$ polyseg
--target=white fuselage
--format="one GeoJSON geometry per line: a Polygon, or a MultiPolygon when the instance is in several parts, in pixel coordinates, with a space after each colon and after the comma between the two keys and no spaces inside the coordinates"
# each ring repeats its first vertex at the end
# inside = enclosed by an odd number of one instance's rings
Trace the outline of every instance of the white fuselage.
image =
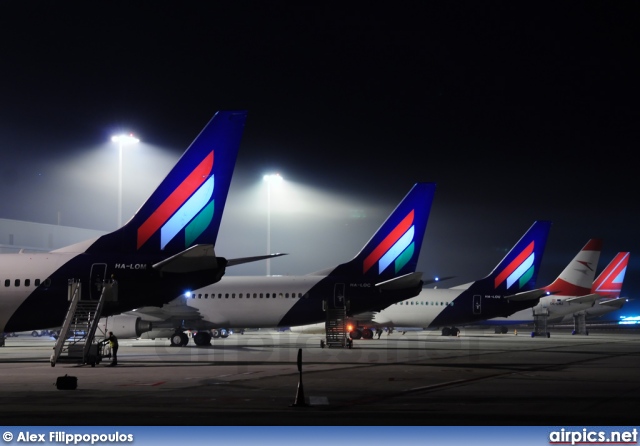
{"type": "Polygon", "coordinates": [[[47,253],[24,253],[0,254],[0,326],[3,330],[8,321],[17,310],[39,286],[46,286],[48,278],[61,267],[79,254],[66,252],[51,252],[47,253]]]}
{"type": "Polygon", "coordinates": [[[395,304],[391,305],[373,316],[373,322],[380,325],[392,327],[414,327],[429,328],[437,316],[448,306],[455,305],[454,301],[461,293],[461,289],[423,289],[418,296],[395,304]]]}
{"type": "MultiPolygon", "coordinates": [[[[242,277],[226,276],[218,283],[194,291],[184,300],[188,306],[196,309],[205,320],[218,327],[241,328],[266,328],[279,326],[285,315],[291,311],[295,305],[309,298],[307,292],[325,276],[260,276],[242,277]]],[[[321,305],[319,301],[317,310],[321,311],[321,305]]]]}

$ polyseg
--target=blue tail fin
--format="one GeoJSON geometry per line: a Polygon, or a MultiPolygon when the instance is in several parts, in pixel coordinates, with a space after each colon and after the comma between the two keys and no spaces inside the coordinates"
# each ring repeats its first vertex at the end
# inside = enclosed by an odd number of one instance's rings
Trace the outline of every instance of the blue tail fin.
{"type": "Polygon", "coordinates": [[[377,283],[407,274],[415,272],[433,200],[436,187],[435,183],[416,183],[410,191],[359,253],[349,262],[339,266],[330,274],[361,276],[372,282],[377,283]]]}
{"type": "Polygon", "coordinates": [[[247,115],[247,111],[218,111],[204,128],[160,185],[134,216],[122,228],[98,239],[86,252],[108,251],[129,252],[168,256],[176,254],[196,244],[215,244],[228,192],[247,115]]]}
{"type": "Polygon", "coordinates": [[[493,271],[485,278],[475,282],[469,289],[471,290],[478,289],[494,291],[498,294],[512,294],[535,289],[538,274],[540,270],[543,255],[551,225],[551,221],[536,221],[525,234],[501,261],[493,271]]]}

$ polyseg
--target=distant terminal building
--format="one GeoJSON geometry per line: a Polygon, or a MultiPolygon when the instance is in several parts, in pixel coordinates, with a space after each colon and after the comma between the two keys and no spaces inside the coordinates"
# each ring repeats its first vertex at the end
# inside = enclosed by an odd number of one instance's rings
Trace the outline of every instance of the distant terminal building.
{"type": "Polygon", "coordinates": [[[5,219],[0,219],[0,253],[16,253],[21,251],[28,252],[48,252],[69,245],[104,235],[107,231],[102,231],[63,226],[5,219]]]}

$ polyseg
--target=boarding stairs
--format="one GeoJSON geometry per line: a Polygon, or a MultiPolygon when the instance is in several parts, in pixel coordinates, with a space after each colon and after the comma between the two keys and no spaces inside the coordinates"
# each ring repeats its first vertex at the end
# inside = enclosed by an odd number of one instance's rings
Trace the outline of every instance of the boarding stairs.
{"type": "Polygon", "coordinates": [[[347,317],[345,308],[339,309],[328,309],[326,312],[326,320],[325,324],[326,336],[326,346],[331,347],[341,347],[350,346],[346,325],[347,317]]]}
{"type": "Polygon", "coordinates": [[[586,315],[583,311],[583,313],[573,314],[574,324],[574,329],[572,334],[588,335],[587,327],[586,322],[586,315]]]}
{"type": "Polygon", "coordinates": [[[98,299],[82,299],[82,285],[80,281],[72,279],[68,281],[68,298],[70,305],[50,359],[52,368],[59,362],[95,365],[100,362],[99,344],[95,342],[95,336],[105,301],[117,299],[117,288],[111,283],[104,282],[98,299]]]}
{"type": "Polygon", "coordinates": [[[544,308],[537,314],[534,310],[533,317],[533,330],[531,333],[531,337],[539,336],[550,338],[550,333],[548,330],[548,317],[549,313],[548,309],[544,308]]]}

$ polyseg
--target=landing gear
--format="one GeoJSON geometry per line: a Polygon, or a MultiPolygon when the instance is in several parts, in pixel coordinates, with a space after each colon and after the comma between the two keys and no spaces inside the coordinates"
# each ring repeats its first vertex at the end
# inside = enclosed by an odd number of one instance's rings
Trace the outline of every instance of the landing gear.
{"type": "Polygon", "coordinates": [[[456,336],[459,334],[460,330],[456,327],[443,327],[441,332],[442,336],[456,336]]]}
{"type": "Polygon", "coordinates": [[[172,346],[186,346],[188,343],[189,339],[187,335],[183,332],[179,331],[176,331],[170,338],[171,347],[172,346]]]}
{"type": "Polygon", "coordinates": [[[212,337],[209,331],[198,331],[193,337],[194,343],[198,346],[206,346],[211,345],[211,339],[212,337]]]}

